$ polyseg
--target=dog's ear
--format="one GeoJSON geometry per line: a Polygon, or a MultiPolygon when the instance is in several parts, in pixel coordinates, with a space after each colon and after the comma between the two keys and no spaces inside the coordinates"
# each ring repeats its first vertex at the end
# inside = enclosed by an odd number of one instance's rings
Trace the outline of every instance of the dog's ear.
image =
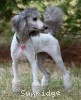
{"type": "Polygon", "coordinates": [[[12,19],[11,21],[12,23],[13,31],[17,32],[19,34],[23,34],[21,33],[27,31],[28,25],[27,24],[27,20],[25,20],[25,19],[20,13],[19,15],[15,15],[12,19]]]}
{"type": "Polygon", "coordinates": [[[20,15],[15,15],[11,20],[12,26],[12,30],[18,33],[19,31],[19,27],[21,19],[20,15]]]}
{"type": "Polygon", "coordinates": [[[13,29],[12,30],[16,32],[18,34],[19,38],[23,38],[22,37],[24,38],[29,36],[28,32],[29,34],[28,30],[29,31],[28,23],[27,20],[22,16],[24,15],[18,14],[20,15],[15,15],[12,19],[12,21],[11,19],[13,29]]]}

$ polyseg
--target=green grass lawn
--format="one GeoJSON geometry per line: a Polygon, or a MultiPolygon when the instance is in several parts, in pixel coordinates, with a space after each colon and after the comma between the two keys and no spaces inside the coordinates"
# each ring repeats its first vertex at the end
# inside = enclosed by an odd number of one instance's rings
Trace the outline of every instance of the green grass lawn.
{"type": "MultiPolygon", "coordinates": [[[[31,93],[32,93],[31,87],[32,81],[32,77],[31,70],[28,63],[19,63],[19,71],[20,77],[22,84],[22,90],[24,90],[24,95],[21,93],[17,94],[12,92],[11,83],[13,77],[12,72],[11,66],[11,62],[7,63],[4,64],[0,63],[0,100],[81,100],[81,68],[74,67],[68,68],[70,67],[66,68],[71,71],[72,75],[73,83],[73,89],[71,93],[68,93],[65,89],[63,85],[62,76],[62,74],[58,68],[56,68],[56,66],[52,63],[46,63],[45,65],[48,69],[48,66],[50,66],[49,69],[50,70],[52,74],[51,75],[51,80],[49,85],[47,89],[42,91],[39,95],[35,96],[37,95],[33,95],[29,96],[25,94],[28,93],[26,94],[31,93]]],[[[42,75],[39,71],[39,81],[41,81],[42,75]]]]}

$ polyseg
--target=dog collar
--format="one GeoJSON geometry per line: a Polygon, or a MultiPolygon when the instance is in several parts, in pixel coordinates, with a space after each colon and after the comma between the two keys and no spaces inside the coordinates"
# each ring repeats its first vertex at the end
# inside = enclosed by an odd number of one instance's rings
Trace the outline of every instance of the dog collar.
{"type": "Polygon", "coordinates": [[[25,48],[26,48],[24,44],[20,42],[19,38],[16,36],[16,38],[18,42],[20,45],[21,50],[25,50],[25,48]]]}
{"type": "Polygon", "coordinates": [[[21,50],[25,50],[25,45],[21,44],[20,46],[21,50]]]}

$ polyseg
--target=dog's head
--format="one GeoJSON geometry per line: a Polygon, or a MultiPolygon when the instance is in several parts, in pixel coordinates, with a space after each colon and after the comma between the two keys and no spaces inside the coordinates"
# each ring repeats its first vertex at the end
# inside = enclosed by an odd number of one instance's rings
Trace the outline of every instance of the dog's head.
{"type": "Polygon", "coordinates": [[[17,15],[15,15],[12,19],[12,24],[14,31],[18,34],[20,38],[25,37],[26,37],[26,38],[30,36],[31,32],[33,34],[36,32],[40,33],[39,32],[39,31],[43,31],[46,27],[42,21],[40,19],[40,14],[36,8],[29,8],[21,12],[17,15]]]}

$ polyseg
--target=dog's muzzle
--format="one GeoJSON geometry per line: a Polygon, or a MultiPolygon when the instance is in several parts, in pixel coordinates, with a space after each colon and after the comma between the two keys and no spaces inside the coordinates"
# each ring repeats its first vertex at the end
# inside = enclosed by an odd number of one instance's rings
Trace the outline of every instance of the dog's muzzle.
{"type": "Polygon", "coordinates": [[[47,24],[46,26],[45,24],[43,27],[43,30],[47,30],[48,28],[47,24]]]}
{"type": "Polygon", "coordinates": [[[46,25],[44,25],[42,29],[39,30],[39,32],[43,32],[48,29],[48,26],[46,25]]]}

